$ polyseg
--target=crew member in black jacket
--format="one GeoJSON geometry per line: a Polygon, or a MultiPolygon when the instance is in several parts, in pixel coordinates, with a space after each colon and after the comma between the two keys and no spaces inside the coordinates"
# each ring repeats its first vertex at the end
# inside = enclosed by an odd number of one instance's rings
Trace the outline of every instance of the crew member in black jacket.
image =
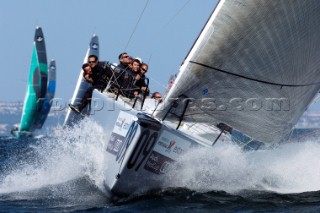
{"type": "Polygon", "coordinates": [[[74,111],[78,113],[79,113],[89,104],[90,107],[93,90],[96,89],[102,92],[106,87],[113,74],[113,72],[107,64],[106,62],[102,62],[98,61],[98,57],[95,55],[90,55],[88,58],[88,63],[85,63],[82,67],[82,68],[84,72],[84,77],[88,82],[92,84],[92,86],[88,88],[83,97],[79,105],[75,105],[69,104],[70,108],[74,111]]]}

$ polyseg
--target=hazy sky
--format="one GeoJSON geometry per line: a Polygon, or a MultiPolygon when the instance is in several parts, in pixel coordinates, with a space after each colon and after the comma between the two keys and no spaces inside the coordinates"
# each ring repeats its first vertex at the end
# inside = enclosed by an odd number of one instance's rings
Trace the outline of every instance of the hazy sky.
{"type": "Polygon", "coordinates": [[[100,59],[118,63],[118,54],[125,51],[134,57],[139,57],[149,64],[149,70],[147,74],[150,79],[151,91],[163,91],[170,75],[177,72],[182,62],[214,8],[218,0],[112,0],[1,0],[0,15],[0,64],[2,64],[0,82],[1,86],[0,95],[0,101],[23,101],[25,96],[27,81],[31,60],[34,33],[36,26],[42,26],[45,38],[48,62],[54,57],[57,64],[57,84],[56,97],[64,99],[68,101],[72,96],[90,39],[93,33],[99,35],[100,47],[100,59]],[[136,25],[143,10],[145,10],[138,25],[136,25]]]}
{"type": "MultiPolygon", "coordinates": [[[[93,34],[98,34],[100,43],[100,59],[118,63],[118,54],[125,51],[134,57],[139,57],[149,64],[149,75],[151,92],[158,91],[162,92],[167,84],[170,75],[176,73],[198,35],[217,3],[218,0],[107,0],[1,0],[0,15],[0,54],[1,74],[0,83],[1,87],[0,94],[0,101],[23,101],[25,96],[27,81],[31,60],[34,33],[36,26],[41,26],[45,37],[48,61],[54,58],[57,64],[57,83],[56,98],[60,98],[68,103],[72,96],[90,39],[93,34]],[[143,11],[144,12],[139,22],[138,21],[143,11]]],[[[312,106],[320,109],[320,98],[317,99],[319,103],[312,106]]]]}

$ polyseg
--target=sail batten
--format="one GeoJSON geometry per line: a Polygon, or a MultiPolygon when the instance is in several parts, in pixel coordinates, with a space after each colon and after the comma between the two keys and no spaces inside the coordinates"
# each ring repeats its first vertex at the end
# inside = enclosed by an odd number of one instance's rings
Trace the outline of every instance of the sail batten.
{"type": "MultiPolygon", "coordinates": [[[[208,68],[212,70],[218,71],[229,75],[237,76],[237,77],[245,79],[262,83],[276,86],[287,87],[300,87],[305,86],[320,85],[320,82],[314,82],[303,84],[289,84],[273,82],[263,81],[265,80],[256,79],[249,77],[244,76],[239,74],[235,74],[235,73],[223,70],[213,67],[211,67],[207,65],[192,61],[189,61],[189,63],[198,64],[196,65],[202,66],[208,68]]],[[[317,71],[316,69],[315,71],[317,71]]]]}
{"type": "MultiPolygon", "coordinates": [[[[166,97],[161,111],[156,112],[155,117],[162,118],[169,109],[171,102],[182,95],[186,96],[192,100],[185,113],[183,119],[188,122],[210,123],[214,124],[225,123],[257,140],[267,143],[283,140],[289,133],[300,117],[310,104],[320,88],[320,77],[319,72],[320,62],[318,58],[320,54],[320,41],[318,37],[320,33],[320,17],[318,13],[320,6],[320,2],[316,0],[304,1],[294,0],[290,1],[248,0],[226,0],[219,3],[185,60],[174,84],[166,97]]],[[[181,104],[174,110],[178,112],[182,110],[184,104],[181,104]]],[[[169,116],[168,119],[176,119],[169,116]]]]}

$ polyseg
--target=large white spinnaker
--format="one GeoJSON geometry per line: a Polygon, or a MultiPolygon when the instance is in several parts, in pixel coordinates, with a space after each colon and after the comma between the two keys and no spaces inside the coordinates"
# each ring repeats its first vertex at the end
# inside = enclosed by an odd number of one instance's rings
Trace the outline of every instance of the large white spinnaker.
{"type": "Polygon", "coordinates": [[[190,101],[183,114],[184,108],[187,102],[181,98],[179,105],[171,110],[165,118],[169,121],[175,121],[177,116],[183,115],[183,120],[189,122],[200,122],[212,124],[224,123],[255,139],[267,143],[276,142],[284,139],[310,104],[320,88],[320,36],[320,1],[316,0],[301,1],[297,0],[286,1],[254,0],[221,0],[218,4],[186,58],[175,81],[162,106],[154,115],[162,120],[172,105],[173,101],[179,97],[188,97],[190,101]]]}

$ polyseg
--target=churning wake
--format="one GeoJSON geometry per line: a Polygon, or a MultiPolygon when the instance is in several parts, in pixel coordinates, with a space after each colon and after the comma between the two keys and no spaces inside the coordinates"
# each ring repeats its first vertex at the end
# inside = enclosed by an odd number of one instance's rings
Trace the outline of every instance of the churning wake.
{"type": "MultiPolygon", "coordinates": [[[[320,144],[316,138],[310,141],[286,143],[274,149],[245,152],[238,146],[234,144],[221,142],[212,148],[194,149],[187,153],[176,163],[165,177],[163,187],[183,187],[200,192],[220,190],[230,193],[236,193],[243,190],[251,190],[274,191],[278,193],[295,193],[320,190],[320,144]]],[[[79,191],[90,190],[90,194],[95,193],[107,195],[103,183],[108,162],[104,158],[105,148],[107,139],[101,127],[89,119],[86,119],[78,125],[72,128],[65,128],[57,127],[52,129],[50,137],[46,137],[30,144],[26,153],[20,154],[14,164],[8,163],[0,177],[0,195],[33,191],[39,194],[42,188],[48,191],[60,191],[59,196],[79,196],[79,191]],[[90,185],[87,189],[84,185],[90,185]]]]}
{"type": "Polygon", "coordinates": [[[167,186],[180,187],[186,187],[193,190],[204,192],[215,190],[220,190],[232,193],[236,193],[243,190],[252,190],[273,191],[279,193],[297,193],[309,191],[316,191],[320,190],[320,144],[316,138],[311,141],[297,142],[291,142],[281,145],[275,149],[246,152],[242,151],[238,146],[230,144],[221,145],[208,149],[200,149],[190,152],[181,158],[180,162],[174,166],[167,180],[167,186]]]}
{"type": "Polygon", "coordinates": [[[104,191],[103,182],[103,174],[104,168],[107,164],[103,162],[104,141],[102,129],[95,123],[89,120],[85,120],[78,125],[72,128],[60,128],[62,127],[53,128],[50,136],[40,139],[35,142],[31,142],[25,153],[20,153],[19,160],[15,161],[15,164],[9,163],[10,167],[7,165],[5,170],[0,179],[0,194],[8,193],[21,192],[40,189],[40,188],[67,183],[84,178],[100,190],[104,191]]]}

